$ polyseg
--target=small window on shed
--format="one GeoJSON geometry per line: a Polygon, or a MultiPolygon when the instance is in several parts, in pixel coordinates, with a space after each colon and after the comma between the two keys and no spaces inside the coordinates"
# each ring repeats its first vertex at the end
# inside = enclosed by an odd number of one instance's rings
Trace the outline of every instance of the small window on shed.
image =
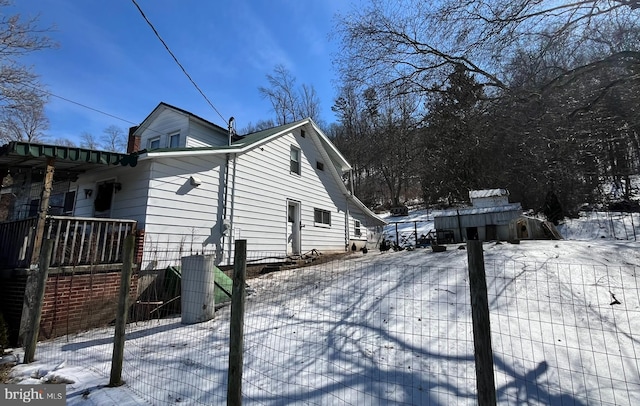
{"type": "Polygon", "coordinates": [[[323,171],[324,171],[324,163],[320,161],[317,161],[316,164],[317,169],[323,171]]]}

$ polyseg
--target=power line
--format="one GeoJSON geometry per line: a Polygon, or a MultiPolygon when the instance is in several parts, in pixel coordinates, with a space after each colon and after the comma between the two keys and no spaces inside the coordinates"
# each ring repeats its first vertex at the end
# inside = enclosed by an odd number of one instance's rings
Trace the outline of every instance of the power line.
{"type": "Polygon", "coordinates": [[[174,54],[169,47],[161,37],[158,32],[154,26],[147,17],[144,12],[135,0],[131,0],[136,7],[144,19],[153,31],[156,36],[163,45],[167,51],[171,56],[179,67],[189,80],[202,96],[210,106],[220,117],[225,123],[226,120],[200,88],[192,78],[174,54]]]}
{"type": "Polygon", "coordinates": [[[41,88],[37,88],[37,90],[46,94],[60,99],[65,101],[96,112],[133,125],[138,125],[138,123],[133,122],[129,120],[122,118],[106,112],[92,107],[84,104],[53,93],[48,91],[41,88]]]}
{"type": "MultiPolygon", "coordinates": [[[[36,88],[35,86],[27,85],[39,91],[48,95],[76,105],[81,107],[104,115],[127,123],[137,127],[140,124],[117,116],[87,105],[67,98],[53,93],[42,88],[36,88]]],[[[142,129],[151,131],[160,135],[165,135],[165,133],[157,130],[147,127],[142,129]]]]}

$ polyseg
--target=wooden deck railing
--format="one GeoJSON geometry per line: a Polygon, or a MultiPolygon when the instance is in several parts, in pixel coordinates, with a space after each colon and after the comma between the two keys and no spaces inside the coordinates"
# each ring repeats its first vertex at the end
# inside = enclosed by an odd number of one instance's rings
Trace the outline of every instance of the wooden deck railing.
{"type": "MultiPolygon", "coordinates": [[[[117,263],[122,262],[122,254],[124,239],[128,234],[135,232],[136,224],[134,220],[99,218],[89,218],[58,216],[47,216],[44,239],[52,239],[54,243],[50,266],[52,267],[117,263]]],[[[0,223],[0,269],[29,267],[33,247],[36,218],[19,221],[0,223]]]]}

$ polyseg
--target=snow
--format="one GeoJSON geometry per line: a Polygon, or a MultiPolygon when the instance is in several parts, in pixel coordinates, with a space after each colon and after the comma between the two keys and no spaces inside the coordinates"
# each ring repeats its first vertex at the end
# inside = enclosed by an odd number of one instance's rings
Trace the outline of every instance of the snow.
{"type": "MultiPolygon", "coordinates": [[[[346,259],[308,267],[268,274],[249,280],[244,329],[243,403],[248,405],[325,404],[379,405],[384,404],[439,405],[477,405],[466,250],[456,243],[440,254],[427,249],[350,254],[346,259]]],[[[559,227],[567,239],[560,241],[523,241],[519,244],[484,243],[498,404],[589,404],[640,405],[640,342],[635,334],[640,328],[640,290],[637,278],[640,256],[628,215],[592,214],[581,219],[569,220],[559,227]]],[[[210,322],[182,325],[179,317],[130,324],[125,347],[124,386],[108,389],[113,328],[99,329],[40,343],[33,364],[16,366],[11,374],[22,383],[44,382],[53,378],[67,382],[67,403],[72,405],[205,404],[226,404],[230,308],[222,307],[210,322]]],[[[387,219],[409,221],[398,225],[401,232],[427,233],[433,226],[433,212],[387,219]]],[[[395,224],[387,227],[387,235],[395,235],[395,224]]]]}

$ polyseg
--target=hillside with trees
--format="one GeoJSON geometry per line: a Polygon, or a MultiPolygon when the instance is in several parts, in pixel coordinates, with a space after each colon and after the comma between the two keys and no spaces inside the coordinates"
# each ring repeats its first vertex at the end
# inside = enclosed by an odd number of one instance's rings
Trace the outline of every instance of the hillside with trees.
{"type": "Polygon", "coordinates": [[[337,33],[343,45],[336,62],[340,73],[340,89],[334,108],[339,121],[328,130],[338,147],[355,167],[355,193],[371,206],[382,204],[396,205],[417,197],[432,205],[455,204],[466,200],[468,189],[502,187],[510,190],[512,200],[522,202],[524,207],[542,211],[549,196],[555,196],[566,214],[575,213],[585,202],[605,205],[636,196],[631,179],[639,173],[640,17],[639,1],[582,1],[567,3],[548,1],[475,1],[447,0],[436,3],[410,0],[395,3],[373,0],[368,7],[353,9],[338,20],[337,33]]]}

